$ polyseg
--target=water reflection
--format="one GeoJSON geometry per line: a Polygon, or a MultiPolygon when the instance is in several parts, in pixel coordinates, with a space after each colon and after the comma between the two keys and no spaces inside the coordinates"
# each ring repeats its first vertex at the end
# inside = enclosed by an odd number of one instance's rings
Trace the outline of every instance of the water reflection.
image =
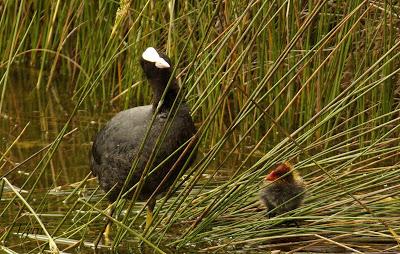
{"type": "MultiPolygon", "coordinates": [[[[72,91],[69,91],[69,82],[59,82],[51,87],[49,91],[35,89],[36,75],[35,71],[30,69],[22,69],[18,74],[14,72],[10,75],[0,123],[0,148],[3,152],[12,145],[12,148],[5,158],[1,173],[7,172],[29,157],[53,142],[67,121],[75,105],[71,99],[72,91]],[[13,144],[19,135],[18,141],[13,144]],[[24,131],[22,130],[29,124],[24,131]]],[[[87,161],[89,148],[92,137],[97,130],[103,116],[97,115],[97,112],[89,112],[85,110],[78,110],[68,127],[68,131],[78,129],[63,139],[46,169],[38,184],[38,188],[44,188],[72,183],[83,179],[89,172],[87,161]]],[[[36,166],[46,150],[41,153],[8,175],[8,179],[18,186],[23,184],[29,175],[36,166]]],[[[25,187],[29,188],[32,182],[25,187]]]]}

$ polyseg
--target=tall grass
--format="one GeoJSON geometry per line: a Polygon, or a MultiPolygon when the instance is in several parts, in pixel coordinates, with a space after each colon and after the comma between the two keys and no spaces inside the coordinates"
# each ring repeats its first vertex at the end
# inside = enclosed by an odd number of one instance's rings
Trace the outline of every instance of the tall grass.
{"type": "MultiPolygon", "coordinates": [[[[138,60],[145,47],[156,46],[168,53],[177,66],[177,74],[197,125],[201,154],[180,182],[176,183],[167,197],[158,202],[155,219],[149,231],[138,229],[144,205],[130,203],[135,211],[120,212],[130,204],[119,203],[113,220],[118,227],[115,231],[113,247],[132,245],[131,239],[143,240],[152,250],[170,252],[175,249],[222,250],[289,249],[293,251],[308,250],[321,246],[356,252],[398,250],[400,181],[399,156],[399,43],[400,5],[394,1],[194,1],[38,1],[26,0],[0,2],[0,32],[4,35],[0,41],[0,55],[1,87],[0,112],[2,116],[13,112],[6,96],[16,89],[10,79],[14,70],[28,65],[39,71],[31,82],[40,95],[54,97],[54,90],[66,93],[73,106],[47,147],[35,157],[40,158],[19,186],[28,193],[18,192],[12,181],[16,166],[6,161],[0,165],[2,187],[11,197],[2,199],[0,216],[9,220],[0,224],[5,229],[0,232],[5,251],[20,250],[21,246],[7,245],[15,236],[16,226],[26,213],[25,206],[34,218],[28,224],[46,227],[45,213],[55,213],[54,207],[49,206],[59,176],[52,164],[63,142],[63,137],[75,126],[74,121],[81,110],[107,113],[150,102],[150,90],[143,80],[138,60]],[[293,212],[268,220],[257,202],[257,194],[262,186],[262,178],[274,162],[291,159],[304,176],[308,184],[307,196],[304,206],[293,212]],[[49,170],[52,177],[39,204],[35,195],[49,170]],[[280,223],[289,217],[304,220],[299,227],[288,227],[280,223]],[[57,88],[59,77],[68,77],[68,83],[57,88]],[[229,172],[222,182],[217,179],[227,167],[229,172]],[[12,208],[14,204],[22,204],[16,211],[12,208]]],[[[106,216],[104,194],[95,189],[84,195],[86,186],[95,186],[94,181],[85,181],[69,185],[68,200],[61,219],[48,226],[41,241],[32,251],[72,249],[92,245],[106,216]]],[[[2,148],[1,160],[14,157],[15,146],[26,130],[21,128],[20,135],[9,139],[2,148]]],[[[85,126],[77,131],[88,141],[85,126]]]]}

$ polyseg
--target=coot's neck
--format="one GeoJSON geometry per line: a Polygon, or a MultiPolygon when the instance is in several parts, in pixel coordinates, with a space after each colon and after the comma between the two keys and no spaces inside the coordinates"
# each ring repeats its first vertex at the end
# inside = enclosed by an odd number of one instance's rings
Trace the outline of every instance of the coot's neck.
{"type": "MultiPolygon", "coordinates": [[[[152,99],[153,110],[156,110],[163,94],[164,90],[168,83],[168,78],[167,80],[159,79],[150,79],[149,82],[152,88],[153,92],[153,101],[152,99]]],[[[169,110],[172,106],[178,94],[179,88],[175,79],[173,79],[170,84],[163,101],[160,111],[161,112],[169,110]]]]}

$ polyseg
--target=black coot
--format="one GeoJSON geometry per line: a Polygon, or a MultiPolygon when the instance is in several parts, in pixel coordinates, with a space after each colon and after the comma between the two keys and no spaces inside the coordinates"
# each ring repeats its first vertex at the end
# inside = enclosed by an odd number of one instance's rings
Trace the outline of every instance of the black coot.
{"type": "MultiPolygon", "coordinates": [[[[153,100],[151,105],[141,106],[122,111],[112,118],[96,136],[94,140],[91,152],[91,171],[97,178],[103,191],[110,192],[108,196],[110,202],[115,201],[128,175],[134,160],[137,156],[142,142],[165,89],[171,76],[172,68],[170,59],[165,55],[150,46],[142,55],[140,63],[153,91],[153,100]]],[[[171,124],[154,158],[152,165],[147,172],[147,177],[139,195],[139,200],[148,200],[181,155],[185,147],[178,152],[161,165],[160,164],[193,136],[196,130],[187,104],[183,101],[177,110],[174,118],[168,120],[167,117],[178,94],[179,88],[176,81],[173,77],[147,138],[142,151],[139,155],[139,159],[126,191],[137,183],[141,177],[152,152],[163,129],[166,124],[171,124]],[[160,166],[153,174],[149,174],[156,166],[160,166]]],[[[167,190],[176,178],[190,155],[190,150],[183,159],[178,162],[177,166],[165,183],[159,189],[156,194],[161,194],[167,190]]],[[[155,199],[149,200],[147,222],[151,222],[155,199]]],[[[130,191],[126,197],[132,197],[134,191],[130,191]]]]}

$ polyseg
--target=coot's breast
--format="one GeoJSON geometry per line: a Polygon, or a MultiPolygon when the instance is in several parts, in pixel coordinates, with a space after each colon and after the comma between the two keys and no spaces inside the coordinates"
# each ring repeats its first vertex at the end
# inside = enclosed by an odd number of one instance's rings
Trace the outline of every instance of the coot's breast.
{"type": "MultiPolygon", "coordinates": [[[[92,150],[92,154],[96,163],[102,163],[112,155],[115,155],[122,145],[128,146],[132,149],[135,149],[136,145],[140,145],[140,142],[146,132],[146,128],[151,117],[152,113],[152,109],[151,105],[137,107],[122,111],[113,117],[101,130],[95,137],[92,150]]],[[[119,156],[123,155],[120,151],[119,156]]],[[[96,175],[96,171],[92,172],[96,175]]],[[[128,154],[125,155],[129,158],[128,154]]]]}

